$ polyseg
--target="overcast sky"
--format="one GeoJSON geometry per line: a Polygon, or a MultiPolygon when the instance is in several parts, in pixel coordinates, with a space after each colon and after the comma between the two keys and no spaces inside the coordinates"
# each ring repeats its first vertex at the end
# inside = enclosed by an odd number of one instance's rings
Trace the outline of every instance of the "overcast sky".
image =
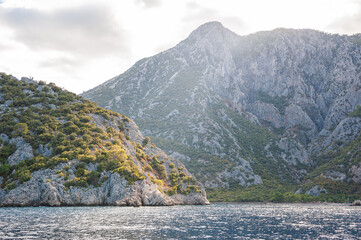
{"type": "Polygon", "coordinates": [[[191,31],[207,21],[220,21],[226,27],[240,35],[244,35],[263,30],[271,30],[278,27],[295,28],[310,28],[332,33],[347,34],[361,33],[361,0],[197,0],[100,0],[0,0],[0,71],[19,77],[25,76],[54,83],[71,91],[79,93],[94,87],[125,71],[141,58],[154,55],[175,45],[189,35],[191,31]]]}

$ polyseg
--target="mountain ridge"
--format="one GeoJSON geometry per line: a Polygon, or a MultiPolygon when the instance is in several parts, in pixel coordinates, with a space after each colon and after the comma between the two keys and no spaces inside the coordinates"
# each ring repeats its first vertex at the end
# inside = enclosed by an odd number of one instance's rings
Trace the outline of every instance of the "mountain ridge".
{"type": "MultiPolygon", "coordinates": [[[[145,135],[156,137],[158,144],[170,154],[176,155],[195,172],[201,172],[197,177],[208,187],[250,186],[265,183],[261,180],[274,181],[268,176],[272,174],[277,181],[295,186],[303,183],[305,179],[319,164],[317,159],[329,151],[338,151],[356,139],[360,133],[360,118],[347,116],[361,103],[360,83],[361,79],[361,46],[358,42],[359,35],[347,36],[333,35],[314,30],[277,29],[244,36],[239,36],[223,27],[220,23],[212,22],[201,26],[174,47],[152,57],[140,60],[126,72],[95,88],[84,93],[84,97],[91,99],[106,108],[126,113],[141,126],[145,135]],[[216,166],[219,161],[227,162],[222,170],[211,174],[200,170],[208,165],[216,166]],[[178,152],[173,145],[177,145],[179,149],[187,149],[178,152]]],[[[341,171],[347,176],[344,180],[352,178],[347,168],[341,171]]]]}

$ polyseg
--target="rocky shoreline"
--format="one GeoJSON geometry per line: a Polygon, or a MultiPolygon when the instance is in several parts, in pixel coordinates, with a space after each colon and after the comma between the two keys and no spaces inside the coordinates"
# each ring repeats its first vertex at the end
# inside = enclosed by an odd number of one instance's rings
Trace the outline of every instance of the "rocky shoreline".
{"type": "Polygon", "coordinates": [[[61,165],[54,170],[47,169],[34,172],[32,179],[11,190],[0,189],[0,207],[17,207],[40,206],[132,206],[136,207],[141,206],[161,206],[184,205],[205,205],[209,204],[203,189],[201,193],[192,193],[187,195],[177,194],[169,196],[160,191],[157,184],[151,183],[144,180],[135,182],[133,185],[129,185],[128,182],[117,173],[106,173],[109,179],[98,187],[91,186],[88,188],[83,188],[71,186],[68,190],[64,185],[64,180],[56,175],[57,168],[61,169],[61,165]]]}

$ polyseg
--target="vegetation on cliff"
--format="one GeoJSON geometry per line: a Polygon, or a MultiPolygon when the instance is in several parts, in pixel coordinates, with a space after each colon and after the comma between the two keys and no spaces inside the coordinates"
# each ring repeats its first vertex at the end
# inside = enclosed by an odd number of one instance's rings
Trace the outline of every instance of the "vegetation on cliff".
{"type": "Polygon", "coordinates": [[[101,174],[105,172],[117,173],[126,179],[130,185],[137,181],[147,179],[158,185],[160,191],[172,195],[177,193],[186,194],[193,192],[200,192],[199,186],[195,184],[195,180],[181,167],[176,168],[170,161],[158,160],[158,156],[145,153],[143,148],[155,148],[148,138],[144,138],[143,145],[134,141],[127,135],[130,127],[130,120],[126,117],[117,113],[99,107],[94,103],[72,93],[64,90],[51,83],[37,82],[27,79],[19,81],[11,76],[1,73],[0,78],[0,103],[2,107],[0,118],[0,183],[2,189],[11,190],[32,178],[33,172],[43,169],[52,169],[62,163],[75,164],[75,176],[70,178],[69,165],[65,164],[63,169],[57,171],[58,176],[63,178],[66,189],[73,187],[97,187],[107,180],[107,176],[101,174]],[[23,145],[30,144],[31,147],[28,154],[31,158],[22,157],[21,153],[11,164],[9,160],[20,146],[15,145],[19,142],[23,145]],[[136,151],[136,158],[126,151],[126,146],[136,151]],[[166,169],[171,169],[167,173],[166,169]]]}

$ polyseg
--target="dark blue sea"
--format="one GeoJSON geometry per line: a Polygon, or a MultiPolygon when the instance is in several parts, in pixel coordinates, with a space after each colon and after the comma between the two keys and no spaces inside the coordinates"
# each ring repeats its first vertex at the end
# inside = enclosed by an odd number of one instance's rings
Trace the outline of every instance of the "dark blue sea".
{"type": "Polygon", "coordinates": [[[57,207],[0,208],[0,239],[361,239],[361,208],[349,206],[345,204],[238,204],[216,203],[209,206],[140,207],[57,207]]]}

